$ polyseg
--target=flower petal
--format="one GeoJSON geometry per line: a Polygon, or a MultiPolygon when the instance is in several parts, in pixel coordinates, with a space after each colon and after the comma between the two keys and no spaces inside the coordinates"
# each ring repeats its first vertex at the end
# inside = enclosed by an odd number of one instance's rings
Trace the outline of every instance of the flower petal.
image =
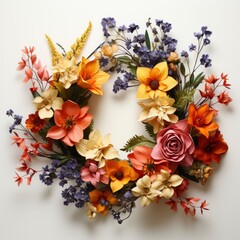
{"type": "Polygon", "coordinates": [[[162,80],[166,79],[168,75],[168,67],[166,62],[161,62],[154,66],[154,68],[158,69],[160,71],[161,75],[159,81],[160,79],[162,80]]]}
{"type": "Polygon", "coordinates": [[[147,91],[146,90],[146,85],[144,84],[140,84],[139,88],[138,86],[137,97],[139,99],[148,99],[149,97],[149,95],[147,91]]]}
{"type": "Polygon", "coordinates": [[[67,130],[63,128],[56,126],[52,126],[54,127],[50,128],[46,136],[47,137],[54,139],[61,139],[65,136],[67,135],[67,130]]]}
{"type": "Polygon", "coordinates": [[[164,197],[168,199],[171,198],[174,193],[174,190],[171,188],[164,188],[162,191],[164,197]]]}
{"type": "Polygon", "coordinates": [[[147,81],[149,77],[151,69],[146,67],[138,67],[136,73],[137,79],[138,79],[140,83],[142,83],[146,84],[147,81]]]}

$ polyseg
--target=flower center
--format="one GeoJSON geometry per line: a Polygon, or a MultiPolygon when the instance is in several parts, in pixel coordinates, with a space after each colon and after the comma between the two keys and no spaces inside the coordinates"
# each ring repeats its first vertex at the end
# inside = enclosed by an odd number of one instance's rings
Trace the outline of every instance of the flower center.
{"type": "Polygon", "coordinates": [[[154,160],[153,159],[149,159],[148,158],[147,163],[144,164],[143,169],[144,174],[148,175],[149,176],[153,175],[153,173],[154,175],[156,171],[155,170],[154,160]]]}
{"type": "Polygon", "coordinates": [[[67,129],[71,129],[75,124],[75,123],[72,116],[70,117],[68,117],[65,122],[64,127],[67,129]]]}
{"type": "Polygon", "coordinates": [[[115,177],[119,180],[121,180],[123,178],[123,174],[122,171],[118,171],[115,173],[115,177]]]}
{"type": "Polygon", "coordinates": [[[159,81],[156,80],[152,80],[150,83],[150,88],[153,90],[157,90],[159,86],[159,81]]]}

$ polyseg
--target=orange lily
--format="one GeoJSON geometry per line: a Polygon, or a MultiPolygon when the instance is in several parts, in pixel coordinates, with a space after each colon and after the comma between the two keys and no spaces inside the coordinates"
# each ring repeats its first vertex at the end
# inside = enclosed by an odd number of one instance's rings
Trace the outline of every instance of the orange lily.
{"type": "Polygon", "coordinates": [[[109,160],[107,161],[106,162],[106,173],[110,180],[110,186],[113,192],[115,192],[119,190],[126,184],[130,181],[135,181],[139,176],[130,166],[128,162],[124,160],[116,161],[118,160],[109,160]]]}
{"type": "Polygon", "coordinates": [[[208,138],[201,136],[198,139],[198,145],[197,145],[193,154],[194,158],[199,161],[203,162],[205,164],[210,164],[212,160],[218,163],[219,163],[222,155],[228,150],[228,146],[226,142],[224,142],[224,140],[220,131],[216,131],[216,133],[208,138]]]}
{"type": "Polygon", "coordinates": [[[152,99],[163,96],[166,96],[166,92],[170,90],[177,85],[178,82],[173,78],[169,76],[168,75],[168,67],[166,62],[162,62],[155,65],[152,69],[145,67],[138,67],[136,73],[138,81],[139,79],[140,85],[137,94],[137,98],[141,99],[145,99],[152,98],[152,99]]]}
{"type": "Polygon", "coordinates": [[[90,199],[93,206],[96,207],[97,211],[98,212],[102,213],[104,215],[107,213],[110,206],[111,205],[113,205],[117,203],[117,198],[115,198],[113,194],[108,190],[101,192],[103,191],[95,190],[94,190],[89,193],[89,195],[90,199]]]}
{"type": "Polygon", "coordinates": [[[71,146],[83,139],[83,130],[89,126],[93,118],[91,114],[87,113],[89,107],[87,106],[80,108],[78,104],[69,100],[65,102],[64,102],[62,106],[62,110],[55,110],[54,115],[54,120],[56,124],[56,125],[49,129],[48,134],[47,132],[47,137],[58,140],[59,139],[61,139],[66,145],[71,146]]]}
{"type": "Polygon", "coordinates": [[[219,128],[218,124],[214,121],[213,120],[213,119],[215,111],[216,110],[210,109],[208,104],[205,104],[197,108],[196,107],[194,104],[190,104],[188,112],[188,124],[194,127],[195,128],[203,135],[207,138],[209,137],[209,133],[214,131],[218,129],[219,128]]]}
{"type": "Polygon", "coordinates": [[[104,94],[103,93],[102,88],[102,84],[103,84],[109,79],[110,75],[100,70],[100,67],[98,59],[97,61],[96,59],[91,61],[82,57],[82,60],[79,66],[79,78],[77,82],[77,85],[83,88],[88,89],[95,94],[100,95],[104,94]]]}

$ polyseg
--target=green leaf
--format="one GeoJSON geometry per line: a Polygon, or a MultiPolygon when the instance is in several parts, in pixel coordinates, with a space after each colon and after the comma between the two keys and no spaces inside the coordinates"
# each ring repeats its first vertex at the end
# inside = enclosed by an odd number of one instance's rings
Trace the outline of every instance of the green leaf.
{"type": "Polygon", "coordinates": [[[136,135],[134,136],[127,141],[127,142],[121,150],[124,151],[129,152],[133,150],[136,146],[143,146],[154,147],[155,145],[155,143],[151,141],[142,135],[140,136],[136,135]]]}
{"type": "Polygon", "coordinates": [[[145,39],[146,45],[149,50],[151,50],[151,44],[148,32],[146,29],[145,34],[145,39]]]}
{"type": "Polygon", "coordinates": [[[117,60],[122,63],[127,64],[129,64],[133,62],[131,58],[127,56],[120,56],[122,57],[117,57],[117,60]]]}
{"type": "Polygon", "coordinates": [[[156,138],[156,134],[154,132],[153,126],[150,125],[146,123],[144,123],[145,125],[145,129],[148,133],[153,139],[154,141],[156,138]]]}
{"type": "Polygon", "coordinates": [[[190,81],[189,79],[190,85],[191,87],[194,81],[194,74],[193,72],[190,76],[190,81]]]}
{"type": "Polygon", "coordinates": [[[194,88],[197,88],[199,84],[201,84],[205,76],[204,74],[203,76],[203,72],[199,74],[198,74],[194,81],[194,85],[193,83],[194,88]]]}
{"type": "Polygon", "coordinates": [[[185,71],[186,73],[185,68],[185,67],[183,63],[180,63],[180,71],[183,76],[185,76],[185,71]]]}

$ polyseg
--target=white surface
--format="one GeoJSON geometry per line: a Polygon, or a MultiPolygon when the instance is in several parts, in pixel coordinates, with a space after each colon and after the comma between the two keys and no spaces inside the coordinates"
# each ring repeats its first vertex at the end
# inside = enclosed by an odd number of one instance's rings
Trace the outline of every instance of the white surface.
{"type": "MultiPolygon", "coordinates": [[[[238,181],[240,164],[239,137],[239,70],[240,62],[239,58],[240,50],[239,44],[240,34],[239,21],[240,0],[215,0],[209,1],[205,0],[197,1],[190,0],[182,1],[177,0],[165,1],[157,0],[139,1],[92,1],[70,0],[66,1],[34,0],[0,0],[0,27],[1,31],[0,44],[1,48],[0,67],[1,71],[0,118],[1,122],[0,171],[0,240],[30,240],[55,239],[59,240],[68,239],[75,240],[108,239],[169,239],[199,240],[206,239],[238,239],[239,227],[239,202],[240,194],[238,181]],[[144,24],[148,17],[163,19],[173,24],[173,34],[179,41],[179,50],[186,48],[194,39],[192,33],[199,30],[201,26],[206,25],[213,31],[212,44],[209,50],[214,64],[212,71],[219,75],[222,71],[228,73],[232,85],[231,96],[234,101],[229,109],[223,108],[219,118],[221,129],[226,140],[229,144],[229,151],[217,169],[206,187],[192,186],[188,196],[193,195],[207,200],[210,204],[210,211],[203,216],[198,215],[194,218],[184,216],[181,210],[176,214],[163,204],[155,205],[145,208],[137,207],[129,220],[119,226],[110,216],[106,218],[99,218],[94,222],[90,222],[86,219],[83,211],[79,211],[73,207],[66,207],[62,205],[61,190],[58,186],[52,187],[45,187],[36,177],[30,187],[25,186],[18,188],[13,181],[13,177],[20,153],[16,147],[12,146],[8,129],[11,120],[5,116],[5,111],[10,108],[25,116],[33,110],[30,102],[31,96],[26,94],[27,90],[21,80],[23,75],[15,70],[21,55],[20,50],[25,46],[33,45],[37,47],[37,54],[42,61],[49,65],[50,58],[44,34],[48,34],[56,41],[67,47],[80,35],[86,27],[90,19],[93,24],[93,30],[83,53],[88,54],[102,39],[100,22],[102,17],[114,16],[120,24],[139,23],[144,28],[144,24]]],[[[124,93],[117,96],[111,92],[112,85],[111,81],[105,88],[105,97],[99,101],[95,109],[96,126],[104,133],[111,132],[113,144],[120,148],[129,137],[142,131],[141,125],[136,124],[137,108],[133,92],[124,93]]]]}

